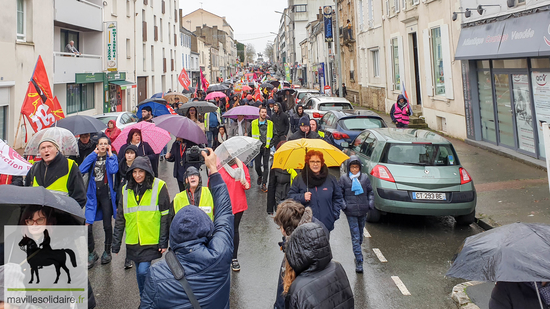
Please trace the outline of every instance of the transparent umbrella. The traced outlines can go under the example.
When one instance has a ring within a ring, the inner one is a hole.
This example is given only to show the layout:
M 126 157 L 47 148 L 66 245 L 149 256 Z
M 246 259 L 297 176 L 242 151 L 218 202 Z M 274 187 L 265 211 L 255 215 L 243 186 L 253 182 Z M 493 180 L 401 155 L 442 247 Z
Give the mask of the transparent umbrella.
M 34 156 L 39 155 L 39 149 L 40 141 L 44 138 L 50 138 L 56 141 L 60 148 L 61 153 L 66 156 L 79 156 L 79 150 L 77 140 L 72 132 L 64 128 L 58 127 L 51 127 L 42 130 L 33 135 L 25 148 L 24 155 L 32 155 Z
M 244 136 L 235 136 L 230 138 L 217 147 L 215 151 L 219 161 L 217 167 L 220 168 L 235 158 L 237 158 L 245 164 L 247 164 L 253 160 L 260 152 L 260 148 L 262 144 L 259 140 L 250 137 Z

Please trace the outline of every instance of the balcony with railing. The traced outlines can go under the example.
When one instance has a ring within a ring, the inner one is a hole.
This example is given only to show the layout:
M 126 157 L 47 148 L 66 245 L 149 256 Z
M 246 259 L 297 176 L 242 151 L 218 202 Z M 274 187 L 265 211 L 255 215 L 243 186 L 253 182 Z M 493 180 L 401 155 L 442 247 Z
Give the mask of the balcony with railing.
M 82 28 L 84 30 L 103 31 L 102 7 L 94 3 L 83 0 L 78 1 L 76 0 L 54 0 L 54 21 L 57 26 L 69 26 Z
M 58 52 L 54 52 L 54 84 L 63 83 L 75 83 L 75 73 L 91 73 L 102 72 L 103 68 L 102 56 L 85 54 L 76 55 L 72 53 Z

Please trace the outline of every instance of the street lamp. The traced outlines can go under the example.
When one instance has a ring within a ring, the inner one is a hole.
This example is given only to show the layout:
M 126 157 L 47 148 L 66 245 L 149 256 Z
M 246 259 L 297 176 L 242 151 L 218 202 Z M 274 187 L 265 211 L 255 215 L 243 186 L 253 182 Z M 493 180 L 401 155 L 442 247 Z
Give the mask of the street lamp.
M 283 12 L 278 11 L 274 11 L 274 12 L 279 14 L 284 15 L 290 19 L 292 23 L 293 22 L 294 22 L 292 18 L 287 14 Z

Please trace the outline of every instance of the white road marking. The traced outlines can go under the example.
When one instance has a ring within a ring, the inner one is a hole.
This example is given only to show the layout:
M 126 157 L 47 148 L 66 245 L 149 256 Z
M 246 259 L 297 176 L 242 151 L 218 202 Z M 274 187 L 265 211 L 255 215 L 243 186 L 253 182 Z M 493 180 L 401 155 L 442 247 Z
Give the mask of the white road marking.
M 366 228 L 365 226 L 364 231 L 364 235 L 362 236 L 369 238 L 372 236 L 370 234 Z
M 398 276 L 391 276 L 392 279 L 396 285 L 403 295 L 407 295 L 405 296 L 411 295 L 411 294 L 408 290 L 404 284 Z
M 372 249 L 380 261 L 381 262 L 388 262 L 387 260 L 384 256 L 380 250 L 381 249 L 375 248 Z

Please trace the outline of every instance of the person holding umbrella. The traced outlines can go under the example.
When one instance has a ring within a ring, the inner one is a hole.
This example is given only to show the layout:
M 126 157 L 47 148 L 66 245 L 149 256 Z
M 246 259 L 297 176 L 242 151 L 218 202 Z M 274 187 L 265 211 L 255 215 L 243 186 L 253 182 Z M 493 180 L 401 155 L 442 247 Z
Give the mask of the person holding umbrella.
M 257 184 L 261 185 L 261 189 L 265 194 L 267 190 L 266 184 L 269 176 L 269 165 L 270 147 L 273 136 L 273 122 L 267 119 L 267 110 L 265 106 L 261 106 L 259 110 L 259 118 L 252 121 L 250 136 L 262 142 L 262 146 L 258 155 L 255 160 L 255 165 L 257 176 L 258 174 Z M 263 166 L 263 173 L 262 170 L 262 164 Z
M 140 296 L 143 292 L 145 280 L 152 260 L 160 258 L 168 246 L 169 218 L 170 198 L 165 182 L 155 177 L 149 159 L 145 157 L 137 157 L 128 171 L 128 183 L 122 188 L 122 194 L 117 211 L 112 249 L 112 253 L 119 254 L 123 235 L 126 230 L 125 242 L 128 258 L 136 263 L 136 273 Z
M 173 173 L 173 177 L 176 178 L 180 192 L 185 191 L 185 174 L 188 168 L 192 166 L 196 168 L 197 170 L 200 169 L 200 163 L 188 163 L 186 159 L 186 150 L 191 147 L 197 145 L 192 142 L 182 138 L 177 137 L 175 142 L 172 145 L 170 152 L 166 154 L 166 160 L 169 162 L 174 162 Z
M 79 156 L 70 156 L 70 159 L 74 160 L 78 165 L 82 164 L 82 163 L 87 156 L 93 152 L 96 148 L 96 143 L 92 138 L 91 140 L 91 135 L 90 133 L 86 133 L 84 134 L 80 134 L 78 140 Z
M 244 115 L 237 115 L 237 120 L 232 123 L 229 128 L 229 132 L 228 134 L 229 138 L 233 137 L 234 136 L 249 136 L 250 131 L 251 127 L 250 128 L 251 124 L 246 120 Z
M 92 268 L 99 257 L 95 251 L 95 243 L 93 233 L 93 223 L 96 221 L 103 221 L 103 227 L 105 235 L 105 249 L 101 257 L 101 264 L 107 264 L 111 262 L 112 226 L 112 218 L 116 218 L 116 197 L 115 180 L 114 178 L 118 171 L 118 163 L 117 156 L 112 153 L 110 142 L 107 137 L 101 137 L 98 142 L 98 146 L 94 152 L 88 156 L 80 166 L 80 170 L 82 174 L 89 174 L 89 178 L 87 194 L 87 200 L 85 213 L 88 230 L 88 269 Z
M 316 150 L 308 150 L 305 159 L 305 166 L 301 173 L 296 177 L 288 193 L 288 197 L 300 202 L 305 206 L 311 207 L 313 211 L 313 216 L 321 221 L 330 232 L 334 229 L 334 222 L 340 217 L 340 211 L 345 205 L 342 191 L 335 177 L 329 174 L 327 165 L 325 164 L 323 152 Z
M 41 186 L 53 191 L 57 191 L 65 193 L 77 201 L 83 209 L 86 204 L 86 190 L 83 179 L 78 166 L 75 161 L 66 158 L 60 151 L 60 146 L 55 139 L 44 136 L 40 141 L 39 146 L 39 153 L 42 160 L 34 164 L 26 175 L 24 185 L 36 187 Z
M 194 122 L 205 132 L 205 127 L 198 119 L 198 115 L 197 110 L 195 107 L 191 107 L 187 110 L 186 117 L 188 118 Z
M 131 145 L 135 145 L 138 150 L 138 156 L 144 156 L 148 157 L 152 165 L 153 171 L 155 178 L 158 174 L 158 157 L 155 153 L 151 147 L 147 142 L 143 141 L 142 137 L 141 130 L 136 128 L 132 128 L 129 133 L 127 139 L 126 144 L 121 147 L 118 154 L 118 161 L 122 160 L 125 154 L 126 148 Z

